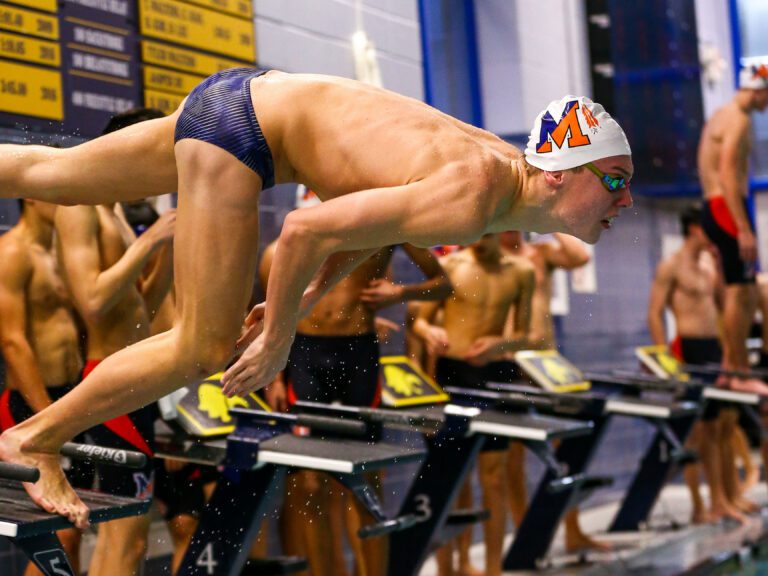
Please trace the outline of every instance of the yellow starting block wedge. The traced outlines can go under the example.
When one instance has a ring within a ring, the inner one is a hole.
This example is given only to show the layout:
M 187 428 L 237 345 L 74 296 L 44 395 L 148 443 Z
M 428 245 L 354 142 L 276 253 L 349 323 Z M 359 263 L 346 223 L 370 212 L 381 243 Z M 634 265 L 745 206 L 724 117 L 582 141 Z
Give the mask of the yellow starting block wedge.
M 265 410 L 270 411 L 268 405 L 254 393 L 250 393 L 246 398 L 236 397 L 228 398 L 223 394 L 221 380 L 223 373 L 217 373 L 196 385 L 188 387 L 188 392 L 181 400 L 178 405 L 178 421 L 185 431 L 191 435 L 201 437 L 223 436 L 231 433 L 235 427 L 234 417 L 229 413 L 231 408 L 236 407 Z
M 549 392 L 562 393 L 585 391 L 591 389 L 591 382 L 587 380 L 581 371 L 555 350 L 528 350 L 515 353 L 515 360 L 526 373 L 540 386 Z
M 450 398 L 435 381 L 421 370 L 419 366 L 405 356 L 386 356 L 380 358 L 382 389 L 382 405 L 391 408 L 399 408 L 419 406 L 447 402 Z
M 649 345 L 635 348 L 635 354 L 645 368 L 646 368 L 657 377 L 667 379 L 674 379 L 682 381 L 689 381 L 690 375 L 684 371 L 680 362 L 673 355 L 667 345 Z

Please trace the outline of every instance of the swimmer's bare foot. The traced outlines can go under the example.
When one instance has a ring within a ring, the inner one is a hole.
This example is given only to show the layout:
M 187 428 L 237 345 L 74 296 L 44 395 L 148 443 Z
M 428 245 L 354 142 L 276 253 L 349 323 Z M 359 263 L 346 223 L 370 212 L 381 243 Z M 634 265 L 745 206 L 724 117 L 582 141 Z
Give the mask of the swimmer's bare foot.
M 710 512 L 713 519 L 713 521 L 719 521 L 725 519 L 733 520 L 743 525 L 748 523 L 748 519 L 737 507 L 724 503 L 717 505 L 713 505 Z
M 765 395 L 768 396 L 768 384 L 767 384 L 761 380 L 753 378 L 747 379 L 734 377 L 730 379 L 730 388 L 736 391 L 749 392 L 761 395 Z
M 566 539 L 565 548 L 567 554 L 577 554 L 590 551 L 599 552 L 610 552 L 613 548 L 613 544 L 606 542 L 598 541 L 583 533 L 579 532 L 570 536 Z
M 5 431 L 0 437 L 0 460 L 7 462 L 35 467 L 40 471 L 40 479 L 35 484 L 23 483 L 24 488 L 35 503 L 47 512 L 62 515 L 79 528 L 84 529 L 88 527 L 88 509 L 74 491 L 68 482 L 60 466 L 59 455 L 33 451 L 23 448 L 23 442 L 15 428 Z
M 733 505 L 741 511 L 747 514 L 752 514 L 757 512 L 760 510 L 760 506 L 756 503 L 744 497 L 739 496 L 739 497 L 733 499 Z
M 470 564 L 463 567 L 459 567 L 456 573 L 459 576 L 484 576 L 485 573 L 481 570 L 479 570 Z
M 712 523 L 720 519 L 719 518 L 715 518 L 709 511 L 701 509 L 703 510 L 694 511 L 691 516 L 691 525 L 700 525 Z

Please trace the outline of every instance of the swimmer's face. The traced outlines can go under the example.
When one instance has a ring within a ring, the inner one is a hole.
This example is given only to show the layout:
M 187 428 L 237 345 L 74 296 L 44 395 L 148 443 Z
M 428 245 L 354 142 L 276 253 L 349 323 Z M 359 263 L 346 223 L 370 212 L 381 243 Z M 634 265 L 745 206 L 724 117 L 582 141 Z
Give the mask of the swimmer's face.
M 690 224 L 688 227 L 688 234 L 697 249 L 704 250 L 710 248 L 711 243 L 702 226 L 695 224 Z
M 756 90 L 755 89 L 753 99 L 753 104 L 756 109 L 760 111 L 765 111 L 768 106 L 768 88 L 764 89 Z
M 623 208 L 632 207 L 632 199 L 629 186 L 634 170 L 631 157 L 625 155 L 605 158 L 591 162 L 593 166 L 603 173 L 613 178 L 624 178 L 625 186 L 613 191 L 609 191 L 605 182 L 592 171 L 585 168 L 577 172 L 565 172 L 560 198 L 557 203 L 554 216 L 564 225 L 564 231 L 591 244 L 597 242 L 603 231 L 611 228 L 615 219 Z

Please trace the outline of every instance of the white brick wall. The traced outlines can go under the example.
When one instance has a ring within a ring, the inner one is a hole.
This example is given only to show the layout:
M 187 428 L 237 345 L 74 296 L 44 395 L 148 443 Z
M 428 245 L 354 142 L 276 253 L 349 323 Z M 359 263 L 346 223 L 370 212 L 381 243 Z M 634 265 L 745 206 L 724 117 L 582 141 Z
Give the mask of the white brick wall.
M 721 72 L 722 76 L 720 82 L 708 84 L 702 74 L 702 92 L 705 118 L 709 117 L 718 108 L 728 101 L 734 95 L 734 84 L 733 57 L 731 37 L 729 9 L 727 3 L 720 0 L 695 0 L 697 31 L 700 51 L 706 47 L 710 49 L 716 49 L 723 59 L 724 67 Z
M 387 88 L 423 100 L 423 82 L 421 44 L 417 0 L 254 0 L 257 47 L 259 65 L 294 72 L 324 73 L 350 77 L 354 77 L 354 63 L 351 42 L 352 34 L 356 31 L 357 9 L 361 9 L 363 29 L 376 46 L 383 84 Z
M 475 2 L 476 10 L 485 128 L 501 134 L 528 133 L 534 118 L 548 102 L 568 94 L 591 95 L 587 36 L 584 12 L 581 0 L 483 0 Z

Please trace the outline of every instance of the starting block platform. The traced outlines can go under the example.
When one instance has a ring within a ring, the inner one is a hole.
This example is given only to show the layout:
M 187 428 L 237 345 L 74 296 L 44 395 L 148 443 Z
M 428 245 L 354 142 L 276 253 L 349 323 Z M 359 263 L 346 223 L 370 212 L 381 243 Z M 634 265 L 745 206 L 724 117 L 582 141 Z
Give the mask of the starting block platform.
M 19 539 L 45 534 L 72 527 L 71 523 L 63 517 L 44 511 L 31 501 L 20 483 L 0 479 L 0 536 Z M 77 494 L 90 510 L 89 518 L 91 523 L 98 523 L 143 514 L 149 509 L 150 501 L 139 500 L 105 494 L 93 491 L 78 490 Z

